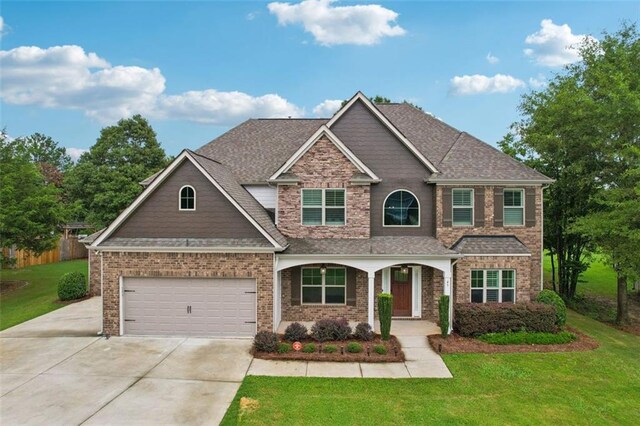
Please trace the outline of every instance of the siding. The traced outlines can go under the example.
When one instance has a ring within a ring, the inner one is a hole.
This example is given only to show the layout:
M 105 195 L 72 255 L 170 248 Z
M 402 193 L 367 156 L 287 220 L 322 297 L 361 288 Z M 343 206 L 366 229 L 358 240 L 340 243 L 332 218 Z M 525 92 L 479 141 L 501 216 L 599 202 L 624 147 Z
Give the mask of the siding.
M 371 186 L 371 236 L 380 236 L 435 235 L 435 194 L 433 185 L 424 184 L 424 178 L 430 175 L 429 170 L 360 102 L 356 102 L 332 127 L 332 131 L 340 138 L 349 149 L 381 178 L 382 182 Z M 397 189 L 406 189 L 414 193 L 419 199 L 421 210 L 421 226 L 417 228 L 382 227 L 383 203 L 388 194 Z
M 137 238 L 263 238 L 261 233 L 231 204 L 191 162 L 185 161 L 156 189 L 114 233 L 112 237 Z M 192 185 L 196 191 L 196 211 L 178 211 L 178 191 L 184 185 Z
M 277 187 L 266 185 L 245 185 L 244 187 L 264 208 L 269 209 L 276 209 Z

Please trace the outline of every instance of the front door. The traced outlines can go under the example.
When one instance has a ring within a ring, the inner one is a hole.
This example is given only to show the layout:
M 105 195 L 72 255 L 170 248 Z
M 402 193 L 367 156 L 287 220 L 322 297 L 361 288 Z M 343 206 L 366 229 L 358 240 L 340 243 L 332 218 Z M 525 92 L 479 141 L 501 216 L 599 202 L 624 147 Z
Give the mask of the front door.
M 393 316 L 402 317 L 407 317 L 411 316 L 412 310 L 411 308 L 412 304 L 412 289 L 411 268 L 407 273 L 403 274 L 400 268 L 391 268 L 391 293 L 393 296 Z

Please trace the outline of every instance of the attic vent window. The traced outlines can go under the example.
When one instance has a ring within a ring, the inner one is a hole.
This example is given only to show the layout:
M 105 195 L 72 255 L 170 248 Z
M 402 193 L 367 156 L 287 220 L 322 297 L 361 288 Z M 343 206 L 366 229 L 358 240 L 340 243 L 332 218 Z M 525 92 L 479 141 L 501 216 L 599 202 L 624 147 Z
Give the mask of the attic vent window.
M 195 190 L 192 186 L 186 185 L 181 188 L 179 192 L 179 211 L 196 211 L 196 195 Z

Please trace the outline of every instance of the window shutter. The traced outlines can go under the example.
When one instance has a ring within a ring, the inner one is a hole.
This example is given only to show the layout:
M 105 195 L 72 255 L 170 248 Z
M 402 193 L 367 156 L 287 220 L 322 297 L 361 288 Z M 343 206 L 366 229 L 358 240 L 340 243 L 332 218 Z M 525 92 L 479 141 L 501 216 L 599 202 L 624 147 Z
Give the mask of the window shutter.
M 452 189 L 449 187 L 444 187 L 442 193 L 442 226 L 445 227 L 452 227 Z
M 357 271 L 353 268 L 347 268 L 346 285 L 346 304 L 349 306 L 356 306 L 356 286 L 357 284 L 356 279 L 356 275 Z
M 504 187 L 494 187 L 494 227 L 503 227 L 504 191 Z
M 526 227 L 534 227 L 536 224 L 536 211 L 535 188 L 525 188 L 525 223 Z
M 477 227 L 484 227 L 485 221 L 485 191 L 483 187 L 475 187 L 474 190 L 474 225 Z
M 291 305 L 296 306 L 301 304 L 301 267 L 293 267 L 291 270 Z

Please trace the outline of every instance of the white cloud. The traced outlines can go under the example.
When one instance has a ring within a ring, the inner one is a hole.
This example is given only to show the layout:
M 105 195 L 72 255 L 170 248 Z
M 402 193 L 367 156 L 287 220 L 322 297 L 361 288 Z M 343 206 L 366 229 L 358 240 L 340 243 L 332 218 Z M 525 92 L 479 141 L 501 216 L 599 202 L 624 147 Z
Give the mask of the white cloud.
M 321 117 L 328 117 L 333 115 L 341 106 L 343 101 L 341 100 L 331 100 L 327 99 L 319 104 L 313 108 L 313 112 L 316 116 Z
M 336 0 L 306 0 L 296 4 L 280 2 L 269 3 L 267 7 L 271 14 L 276 15 L 280 25 L 297 24 L 302 24 L 306 32 L 311 33 L 319 44 L 327 46 L 344 44 L 365 45 L 372 45 L 378 43 L 384 37 L 402 36 L 407 32 L 395 22 L 399 15 L 394 11 L 375 4 L 346 6 L 331 6 Z
M 534 89 L 541 89 L 547 87 L 548 83 L 547 79 L 541 74 L 538 74 L 538 76 L 529 78 L 528 83 L 529 81 L 529 86 Z
M 69 148 L 64 148 L 66 149 L 66 153 L 70 156 L 73 161 L 76 162 L 80 157 L 83 153 L 88 152 L 88 150 L 87 149 L 71 147 Z
M 499 58 L 491 54 L 493 53 L 489 52 L 486 56 L 486 58 L 487 62 L 491 64 L 495 64 L 499 62 L 500 60 Z
M 212 89 L 201 91 L 191 91 L 175 95 L 165 94 L 165 79 L 158 67 L 150 69 L 134 66 L 113 65 L 93 52 L 87 54 L 81 46 L 57 46 L 44 49 L 35 46 L 29 47 L 24 46 L 0 52 L 0 59 L 2 63 L 3 83 L 0 88 L 0 96 L 4 102 L 10 104 L 81 110 L 105 124 L 140 112 L 150 118 L 169 119 L 182 119 L 196 122 L 226 125 L 234 124 L 247 118 L 260 116 L 273 117 L 300 116 L 303 111 L 280 96 L 272 94 L 256 97 L 240 92 L 220 92 Z
M 537 63 L 544 66 L 553 67 L 557 67 L 576 62 L 581 59 L 578 49 L 579 45 L 586 39 L 596 40 L 592 36 L 581 34 L 573 34 L 571 29 L 568 24 L 558 25 L 554 24 L 551 19 L 545 19 L 541 21 L 541 27 L 538 32 L 528 35 L 525 40 L 525 43 L 532 47 L 524 49 L 525 55 L 531 58 Z
M 453 95 L 471 95 L 491 93 L 508 93 L 526 85 L 523 81 L 509 75 L 497 74 L 492 77 L 477 75 L 454 76 L 450 81 L 450 90 Z
M 246 20 L 252 21 L 253 20 L 258 16 L 259 12 L 251 12 L 246 15 Z
M 0 38 L 8 32 L 8 27 L 5 22 L 3 17 L 1 15 L 0 18 Z

